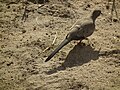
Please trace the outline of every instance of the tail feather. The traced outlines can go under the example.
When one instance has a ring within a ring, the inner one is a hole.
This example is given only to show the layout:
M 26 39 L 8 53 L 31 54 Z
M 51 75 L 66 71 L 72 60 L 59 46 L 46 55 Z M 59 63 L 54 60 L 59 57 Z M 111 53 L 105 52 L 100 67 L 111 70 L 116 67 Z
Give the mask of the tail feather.
M 45 61 L 46 62 L 50 60 L 57 52 L 67 44 L 71 41 L 67 39 L 65 39 L 55 50 L 51 53 Z

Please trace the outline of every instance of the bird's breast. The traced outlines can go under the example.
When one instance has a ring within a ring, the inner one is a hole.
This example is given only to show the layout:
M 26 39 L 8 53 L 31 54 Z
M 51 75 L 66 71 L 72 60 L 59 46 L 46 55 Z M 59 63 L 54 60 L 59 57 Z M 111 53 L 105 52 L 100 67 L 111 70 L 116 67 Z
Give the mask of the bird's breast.
M 88 37 L 88 36 L 92 35 L 95 29 L 95 25 L 92 23 L 91 23 L 84 25 L 82 28 L 82 30 L 84 37 Z

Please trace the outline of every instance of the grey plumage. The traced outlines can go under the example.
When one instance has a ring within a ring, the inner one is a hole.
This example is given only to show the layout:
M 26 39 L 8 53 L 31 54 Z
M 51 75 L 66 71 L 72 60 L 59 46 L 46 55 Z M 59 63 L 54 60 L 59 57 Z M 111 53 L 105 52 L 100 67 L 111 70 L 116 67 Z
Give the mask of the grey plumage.
M 90 17 L 84 21 L 82 21 L 84 22 L 80 24 L 79 20 L 72 28 L 72 31 L 69 33 L 68 33 L 66 37 L 61 43 L 48 57 L 45 61 L 46 62 L 50 60 L 59 50 L 71 41 L 74 40 L 80 40 L 81 41 L 91 35 L 92 35 L 93 31 L 94 33 L 95 27 L 95 21 L 97 17 L 101 14 L 101 10 L 94 10 Z

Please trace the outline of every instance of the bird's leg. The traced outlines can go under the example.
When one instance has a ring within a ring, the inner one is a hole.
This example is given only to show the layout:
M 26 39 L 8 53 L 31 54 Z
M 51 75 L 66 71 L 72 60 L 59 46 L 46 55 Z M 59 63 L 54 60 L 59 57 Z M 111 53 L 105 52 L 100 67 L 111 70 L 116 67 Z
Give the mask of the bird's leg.
M 85 40 L 87 40 L 89 45 L 92 45 L 91 41 L 86 37 Z
M 82 40 L 75 40 L 74 43 L 76 45 L 82 42 L 80 41 Z
M 90 40 L 86 37 L 86 38 L 84 39 L 88 41 L 88 45 L 92 46 L 90 47 L 94 47 L 94 46 Z
M 83 46 L 84 46 L 84 43 L 82 43 L 82 40 L 86 39 L 86 37 L 82 37 L 78 40 L 74 41 L 75 45 L 79 44 Z

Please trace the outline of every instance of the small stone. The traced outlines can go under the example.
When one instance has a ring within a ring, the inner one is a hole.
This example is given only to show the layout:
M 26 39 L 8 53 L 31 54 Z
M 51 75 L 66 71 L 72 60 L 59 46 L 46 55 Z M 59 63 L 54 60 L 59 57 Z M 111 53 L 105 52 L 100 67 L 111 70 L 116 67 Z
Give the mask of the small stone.
M 118 35 L 115 37 L 120 38 L 120 36 Z
M 118 20 L 119 19 L 115 18 L 114 17 L 113 22 L 117 22 Z
M 12 62 L 11 62 L 6 65 L 9 66 L 14 63 Z
M 109 24 L 112 25 L 112 23 Z
M 88 4 L 87 7 L 90 8 L 90 4 Z
M 22 33 L 26 33 L 26 30 L 22 30 Z
M 36 26 L 32 29 L 35 30 L 36 30 Z
M 16 10 L 17 9 L 13 9 L 14 13 Z
M 106 5 L 106 9 L 109 9 L 109 7 L 110 6 Z
M 48 35 L 48 33 L 45 34 Z
M 6 7 L 9 9 L 10 7 L 11 6 Z

